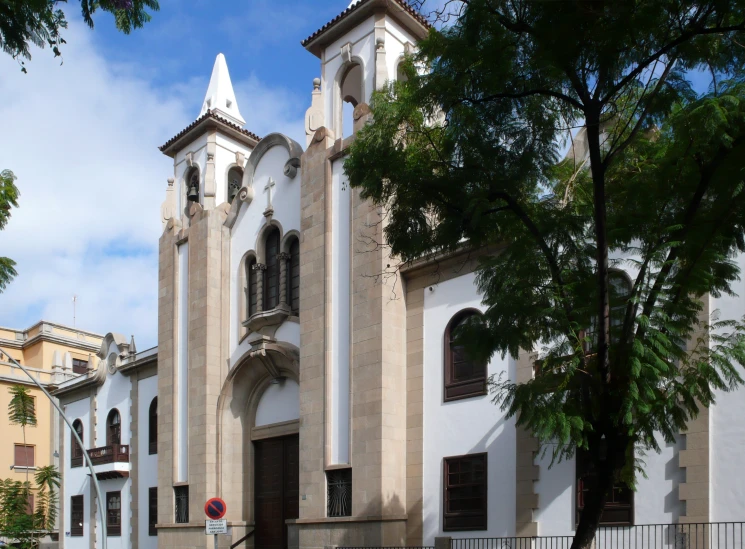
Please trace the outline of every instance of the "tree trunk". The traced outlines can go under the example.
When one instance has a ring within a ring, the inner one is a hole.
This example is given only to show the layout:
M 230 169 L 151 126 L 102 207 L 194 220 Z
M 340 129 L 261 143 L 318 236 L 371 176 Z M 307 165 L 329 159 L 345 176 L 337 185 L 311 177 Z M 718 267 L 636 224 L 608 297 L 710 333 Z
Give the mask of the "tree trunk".
M 604 510 L 607 497 L 613 487 L 615 479 L 614 469 L 611 460 L 606 460 L 598 470 L 597 479 L 597 483 L 594 490 L 589 492 L 585 502 L 575 534 L 572 544 L 571 549 L 592 549 L 595 536 L 597 530 Z
M 610 383 L 610 362 L 609 355 L 610 333 L 609 274 L 606 203 L 605 188 L 605 170 L 602 159 L 600 137 L 600 105 L 594 105 L 586 110 L 586 122 L 591 174 L 593 182 L 594 221 L 595 225 L 598 295 L 597 361 L 601 384 L 606 385 Z

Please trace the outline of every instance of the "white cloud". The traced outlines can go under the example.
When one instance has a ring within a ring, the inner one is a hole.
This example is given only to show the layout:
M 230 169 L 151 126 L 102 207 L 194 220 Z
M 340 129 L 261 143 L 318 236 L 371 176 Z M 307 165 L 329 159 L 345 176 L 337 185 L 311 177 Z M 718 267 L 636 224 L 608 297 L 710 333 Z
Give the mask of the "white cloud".
M 202 75 L 186 75 L 186 83 L 175 83 L 172 89 L 158 89 L 129 67 L 108 63 L 97 51 L 91 31 L 72 23 L 67 32 L 63 66 L 47 51 L 37 51 L 25 75 L 8 55 L 0 54 L 0 118 L 0 167 L 14 170 L 21 193 L 20 208 L 14 211 L 8 227 L 0 233 L 0 254 L 17 260 L 19 275 L 0 297 L 0 325 L 24 329 L 39 319 L 71 324 L 73 319 L 72 296 L 78 294 L 77 327 L 104 333 L 111 331 L 135 335 L 140 349 L 157 344 L 157 249 L 160 232 L 159 209 L 173 164 L 156 149 L 197 116 L 211 67 Z M 292 119 L 298 109 L 289 93 L 264 85 L 253 75 L 237 86 L 239 104 L 251 130 L 260 134 L 281 130 L 297 139 L 302 133 L 302 117 Z M 186 90 L 200 85 L 199 93 Z

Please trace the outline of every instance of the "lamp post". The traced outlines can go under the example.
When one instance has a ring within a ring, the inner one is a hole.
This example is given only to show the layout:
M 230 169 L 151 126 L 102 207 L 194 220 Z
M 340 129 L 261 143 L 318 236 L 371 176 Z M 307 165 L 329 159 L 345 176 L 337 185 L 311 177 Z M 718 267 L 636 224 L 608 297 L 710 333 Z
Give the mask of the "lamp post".
M 67 425 L 82 451 L 97 495 L 99 512 L 101 522 L 102 540 L 101 549 L 107 549 L 107 532 L 106 523 L 105 502 L 102 496 L 102 492 L 89 455 L 84 446 L 82 441 L 69 420 L 55 400 L 48 392 L 32 375 L 24 366 L 19 363 L 6 351 L 0 347 L 0 359 L 3 355 L 7 357 L 11 364 L 21 369 L 29 378 L 46 396 L 59 413 Z

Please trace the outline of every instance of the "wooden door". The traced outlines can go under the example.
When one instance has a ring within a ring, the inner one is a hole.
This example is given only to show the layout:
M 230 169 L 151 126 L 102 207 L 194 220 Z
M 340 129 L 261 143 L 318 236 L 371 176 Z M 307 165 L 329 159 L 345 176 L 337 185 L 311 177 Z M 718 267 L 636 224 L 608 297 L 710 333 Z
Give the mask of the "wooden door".
M 269 439 L 255 442 L 255 546 L 264 549 L 287 549 L 287 527 L 285 523 L 287 519 L 298 518 L 299 504 L 299 444 L 298 435 L 288 437 Z

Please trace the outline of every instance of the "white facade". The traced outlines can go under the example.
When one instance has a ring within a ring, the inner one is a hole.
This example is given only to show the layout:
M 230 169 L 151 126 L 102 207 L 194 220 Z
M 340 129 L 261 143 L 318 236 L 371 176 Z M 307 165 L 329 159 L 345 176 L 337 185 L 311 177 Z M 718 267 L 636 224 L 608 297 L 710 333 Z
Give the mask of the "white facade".
M 90 455 L 104 502 L 116 508 L 116 497 L 120 502 L 120 517 L 118 523 L 111 517 L 107 522 L 107 546 L 112 549 L 128 549 L 136 545 L 142 548 L 153 549 L 157 548 L 157 536 L 149 535 L 148 496 L 150 487 L 157 487 L 157 450 L 151 454 L 149 450 L 151 405 L 157 396 L 157 348 L 136 354 L 133 340 L 129 343 L 118 334 L 107 334 L 97 357 L 91 357 L 89 373 L 61 385 L 54 393 L 59 400 L 65 414 L 75 427 L 81 424 L 84 447 Z M 76 449 L 71 431 L 65 424 L 61 424 L 62 441 L 60 507 L 60 546 L 69 549 L 87 549 L 100 546 L 102 534 L 98 498 L 86 461 Z M 83 522 L 74 521 L 73 498 L 82 498 L 83 507 Z M 133 439 L 132 431 L 137 431 L 137 439 Z M 118 422 L 113 419 L 118 411 Z M 139 509 L 135 515 L 132 508 Z M 138 505 L 132 505 L 136 498 Z

